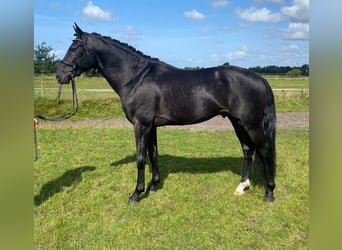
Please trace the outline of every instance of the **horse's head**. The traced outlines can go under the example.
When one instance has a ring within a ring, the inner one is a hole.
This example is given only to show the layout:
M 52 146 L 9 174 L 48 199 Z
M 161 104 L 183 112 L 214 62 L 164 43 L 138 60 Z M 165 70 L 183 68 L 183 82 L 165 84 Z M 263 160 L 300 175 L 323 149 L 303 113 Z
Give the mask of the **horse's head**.
M 57 69 L 55 74 L 57 79 L 60 84 L 64 84 L 69 83 L 72 78 L 80 75 L 85 71 L 94 67 L 94 61 L 95 63 L 94 57 L 89 51 L 87 42 L 89 34 L 83 31 L 78 27 L 76 22 L 74 27 L 75 33 L 75 37 L 64 58 L 59 65 Z

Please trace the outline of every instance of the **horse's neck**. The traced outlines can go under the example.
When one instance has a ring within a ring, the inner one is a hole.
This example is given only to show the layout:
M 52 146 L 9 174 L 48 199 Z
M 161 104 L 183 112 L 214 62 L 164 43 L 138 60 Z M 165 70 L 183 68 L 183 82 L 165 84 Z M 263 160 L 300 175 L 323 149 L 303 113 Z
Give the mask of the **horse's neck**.
M 100 57 L 105 53 L 97 56 L 98 68 L 101 72 L 104 77 L 108 82 L 111 86 L 119 95 L 121 97 L 123 87 L 129 82 L 133 79 L 137 77 L 146 67 L 148 63 L 147 61 L 134 55 L 125 55 L 121 52 L 117 53 L 114 51 L 108 51 L 105 56 Z

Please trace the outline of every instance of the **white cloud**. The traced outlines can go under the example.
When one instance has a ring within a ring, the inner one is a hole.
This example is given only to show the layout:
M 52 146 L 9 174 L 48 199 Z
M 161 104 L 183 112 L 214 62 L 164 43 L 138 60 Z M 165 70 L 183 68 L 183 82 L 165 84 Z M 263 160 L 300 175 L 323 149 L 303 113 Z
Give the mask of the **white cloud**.
M 294 0 L 292 6 L 287 6 L 282 8 L 281 10 L 283 14 L 289 18 L 290 18 L 291 22 L 295 23 L 300 22 L 306 23 L 309 22 L 309 0 Z
M 285 39 L 296 40 L 307 40 L 309 37 L 309 24 L 307 23 L 290 23 L 287 30 L 285 31 L 284 36 Z
M 241 59 L 247 56 L 248 49 L 247 46 L 243 46 L 242 48 L 234 52 L 231 52 L 224 55 L 224 57 L 231 61 L 234 60 Z
M 186 11 L 184 12 L 184 16 L 190 19 L 201 20 L 205 19 L 206 17 L 205 15 L 199 12 L 195 9 L 191 10 L 193 11 Z
M 298 45 L 292 44 L 291 44 L 287 46 L 286 49 L 287 51 L 292 52 L 297 52 L 299 49 Z
M 118 17 L 114 16 L 113 15 L 110 11 L 106 11 L 97 6 L 92 3 L 92 1 L 89 1 L 86 7 L 82 10 L 83 18 L 87 21 L 104 21 L 102 22 L 110 21 L 114 21 L 119 19 Z
M 254 7 L 250 7 L 252 8 L 242 10 L 237 8 L 236 12 L 239 18 L 252 22 L 265 22 L 274 23 L 279 22 L 283 20 L 283 17 L 281 13 L 273 13 L 268 9 L 266 8 L 258 9 Z
M 247 46 L 243 46 L 242 48 L 236 51 L 227 53 L 228 54 L 223 55 L 224 60 L 228 60 L 231 63 L 233 61 L 242 59 L 246 57 L 247 55 L 248 50 Z M 212 56 L 212 59 L 215 59 L 215 57 L 213 58 Z
M 216 53 L 214 53 L 210 55 L 210 59 L 214 61 L 220 61 L 221 60 L 220 56 Z
M 229 3 L 229 1 L 227 0 L 209 0 L 210 4 L 213 8 L 220 8 L 227 7 Z
M 127 42 L 135 41 L 140 39 L 140 32 L 132 26 L 128 25 L 123 28 L 123 30 L 122 39 Z
M 52 49 L 51 54 L 54 54 L 55 55 L 57 59 L 62 59 L 64 56 L 66 52 L 65 50 L 53 50 Z
M 293 0 L 293 4 L 290 6 L 286 6 L 281 9 L 282 14 L 291 20 L 287 29 L 284 33 L 284 37 L 285 39 L 294 40 L 308 40 L 309 38 L 309 0 Z
M 244 46 L 236 51 L 235 51 L 224 54 L 222 54 L 212 53 L 210 56 L 211 61 L 213 61 L 217 64 L 220 63 L 224 63 L 228 61 L 230 63 L 232 63 L 234 61 L 238 61 L 248 56 L 248 50 L 247 46 Z

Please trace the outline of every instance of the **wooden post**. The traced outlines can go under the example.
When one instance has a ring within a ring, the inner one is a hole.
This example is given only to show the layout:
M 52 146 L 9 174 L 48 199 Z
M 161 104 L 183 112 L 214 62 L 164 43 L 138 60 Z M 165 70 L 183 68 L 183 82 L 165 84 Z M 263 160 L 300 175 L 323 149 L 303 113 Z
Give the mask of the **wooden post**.
M 59 84 L 58 92 L 57 99 L 57 105 L 61 104 L 60 103 L 60 99 L 62 91 L 62 84 Z
M 43 83 L 41 83 L 41 94 L 43 98 L 44 96 L 44 90 Z

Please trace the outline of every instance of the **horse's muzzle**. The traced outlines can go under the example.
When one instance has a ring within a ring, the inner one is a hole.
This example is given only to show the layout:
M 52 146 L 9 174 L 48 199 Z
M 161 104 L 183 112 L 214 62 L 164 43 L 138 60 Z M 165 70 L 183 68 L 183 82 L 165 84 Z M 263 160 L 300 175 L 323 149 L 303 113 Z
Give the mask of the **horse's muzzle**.
M 57 80 L 59 84 L 69 84 L 71 80 L 71 76 L 64 74 L 63 75 L 59 74 L 56 73 L 55 75 Z

